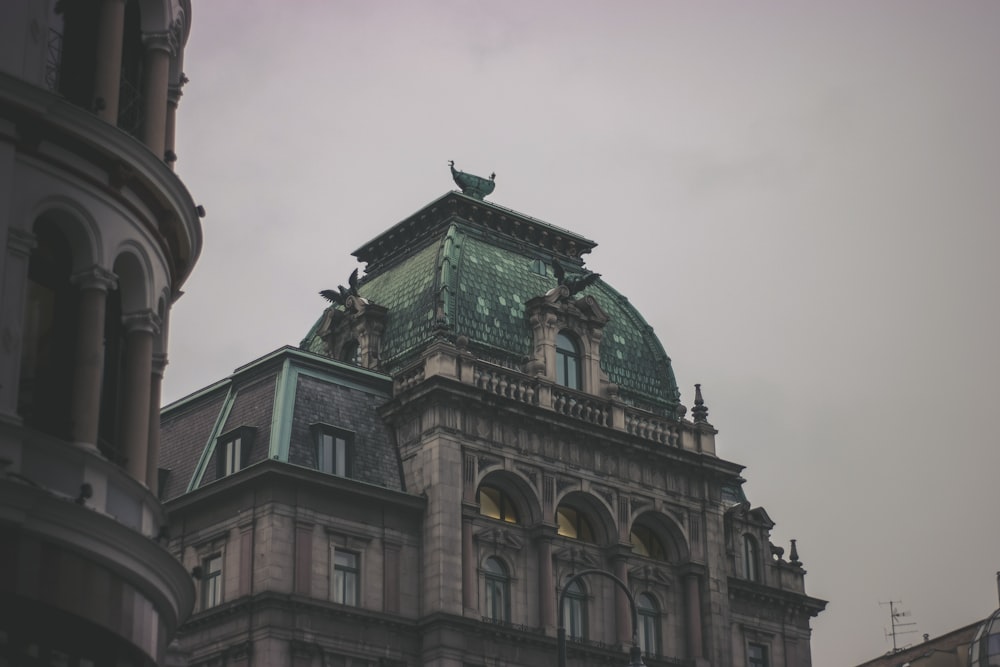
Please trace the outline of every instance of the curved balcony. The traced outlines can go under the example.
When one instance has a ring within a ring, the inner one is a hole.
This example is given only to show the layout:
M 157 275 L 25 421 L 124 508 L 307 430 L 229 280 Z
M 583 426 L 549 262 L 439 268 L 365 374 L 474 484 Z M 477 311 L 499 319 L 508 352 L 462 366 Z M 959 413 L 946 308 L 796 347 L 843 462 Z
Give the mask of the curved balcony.
M 0 569 L 0 597 L 26 610 L 24 618 L 4 619 L 9 633 L 31 632 L 41 618 L 67 618 L 77 631 L 41 640 L 58 652 L 88 654 L 76 644 L 85 644 L 92 633 L 108 633 L 132 651 L 138 650 L 152 661 L 161 660 L 166 640 L 194 606 L 194 587 L 190 576 L 159 542 L 164 515 L 156 498 L 121 468 L 107 461 L 95 450 L 62 441 L 14 424 L 0 423 L 0 559 L 7 566 Z

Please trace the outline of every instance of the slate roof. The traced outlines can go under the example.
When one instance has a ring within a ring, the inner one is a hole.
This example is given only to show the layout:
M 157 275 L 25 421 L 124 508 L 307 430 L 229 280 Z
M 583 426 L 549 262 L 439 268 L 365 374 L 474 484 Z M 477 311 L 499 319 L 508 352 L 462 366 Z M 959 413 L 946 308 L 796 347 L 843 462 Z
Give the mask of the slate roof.
M 355 480 L 395 490 L 405 490 L 393 436 L 376 411 L 391 395 L 391 378 L 287 346 L 239 368 L 228 378 L 165 407 L 161 413 L 161 466 L 170 471 L 160 497 L 166 500 L 215 482 L 219 437 L 238 429 L 250 429 L 254 439 L 243 468 L 268 459 L 310 468 L 316 467 L 311 425 L 326 424 L 354 434 L 353 459 L 350 477 Z
M 573 233 L 495 205 L 452 192 L 427 206 L 353 253 L 369 265 L 358 292 L 365 298 L 389 309 L 381 353 L 384 370 L 391 375 L 416 359 L 421 348 L 444 330 L 450 336 L 465 335 L 470 347 L 478 356 L 509 367 L 517 367 L 533 353 L 530 325 L 525 315 L 525 302 L 557 286 L 550 261 L 556 255 L 569 274 L 583 271 L 581 256 L 597 244 Z M 580 294 L 593 296 L 610 318 L 601 343 L 601 365 L 626 403 L 672 417 L 679 404 L 679 393 L 670 360 L 651 328 L 629 301 L 602 279 Z M 323 344 L 317 335 L 322 316 L 302 342 L 302 348 L 322 354 Z

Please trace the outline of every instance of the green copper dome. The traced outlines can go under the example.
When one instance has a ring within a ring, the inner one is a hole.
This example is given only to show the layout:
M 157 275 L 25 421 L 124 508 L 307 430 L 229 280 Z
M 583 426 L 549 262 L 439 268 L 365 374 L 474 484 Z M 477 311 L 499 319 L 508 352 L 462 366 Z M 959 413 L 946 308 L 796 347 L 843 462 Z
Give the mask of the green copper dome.
M 462 335 L 468 339 L 468 347 L 477 357 L 518 370 L 532 354 L 532 334 L 524 303 L 557 287 L 551 260 L 556 256 L 569 274 L 583 273 L 581 257 L 597 244 L 580 236 L 491 203 L 452 192 L 435 201 L 352 254 L 367 264 L 367 272 L 358 289 L 363 298 L 388 310 L 380 354 L 381 370 L 393 374 L 415 360 L 424 345 L 443 336 L 453 340 Z M 679 394 L 669 359 L 649 325 L 627 299 L 600 278 L 576 296 L 592 296 L 609 317 L 601 342 L 600 365 L 610 381 L 619 387 L 620 399 L 629 404 L 667 416 L 678 416 Z M 322 317 L 302 342 L 304 349 L 323 354 L 326 346 L 319 335 Z

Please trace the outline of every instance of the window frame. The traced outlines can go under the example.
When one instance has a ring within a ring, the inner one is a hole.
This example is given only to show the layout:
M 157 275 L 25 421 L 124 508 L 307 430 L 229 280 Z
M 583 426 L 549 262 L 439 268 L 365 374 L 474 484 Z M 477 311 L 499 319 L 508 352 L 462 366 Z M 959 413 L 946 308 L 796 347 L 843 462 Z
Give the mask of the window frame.
M 505 490 L 492 484 L 485 483 L 480 485 L 477 494 L 477 501 L 479 505 L 479 514 L 484 517 L 518 526 L 520 520 L 517 505 Z M 484 492 L 492 506 L 497 507 L 496 516 L 484 511 L 483 498 Z
M 560 504 L 556 510 L 555 516 L 557 527 L 557 535 L 569 539 L 591 544 L 597 544 L 597 541 L 593 526 L 588 516 L 580 510 L 570 505 Z M 569 534 L 563 531 L 563 524 L 560 520 L 561 513 L 565 513 L 570 524 L 571 522 L 574 534 Z M 572 513 L 572 518 L 567 514 Z
M 314 467 L 317 471 L 344 478 L 352 478 L 354 471 L 354 452 L 355 432 L 325 423 L 318 422 L 310 425 Z M 331 465 L 327 466 L 323 439 L 327 437 L 331 438 L 331 451 L 329 455 Z M 339 470 L 338 441 L 343 441 L 343 469 Z
M 578 391 L 582 391 L 583 385 L 583 360 L 582 345 L 577 335 L 569 330 L 564 329 L 557 332 L 555 340 L 555 380 L 557 385 Z M 563 345 L 563 341 L 569 345 L 569 349 Z M 568 377 L 570 373 L 572 369 L 572 378 Z
M 216 479 L 222 479 L 243 470 L 248 465 L 256 429 L 248 426 L 242 426 L 219 435 L 216 441 Z
M 201 586 L 200 597 L 202 611 L 214 608 L 222 604 L 224 589 L 223 569 L 224 563 L 222 551 L 217 551 L 201 558 L 202 571 L 200 581 Z M 212 570 L 212 563 L 217 562 L 217 569 Z
M 663 562 L 669 562 L 668 552 L 664 543 L 657 531 L 645 524 L 641 523 L 635 523 L 630 530 L 630 541 L 632 545 L 632 551 L 637 556 Z M 642 546 L 641 550 L 636 546 Z
M 770 667 L 770 647 L 766 644 L 759 642 L 747 642 L 746 657 L 747 663 L 747 667 Z M 759 657 L 751 654 L 752 650 L 756 648 L 761 650 Z
M 483 573 L 485 586 L 483 616 L 491 621 L 499 623 L 509 623 L 511 618 L 511 579 L 510 570 L 502 560 L 495 556 L 489 556 L 483 562 Z M 491 568 L 489 564 L 496 564 L 496 569 Z M 499 593 L 500 601 L 497 600 L 497 593 Z
M 561 622 L 565 630 L 567 638 L 573 641 L 586 641 L 588 637 L 588 597 L 584 586 L 578 581 L 574 581 L 563 591 L 563 609 L 559 610 Z
M 660 629 L 662 615 L 658 604 L 654 596 L 644 592 L 636 596 L 637 623 L 637 637 L 644 654 L 650 657 L 655 657 L 661 655 L 662 647 Z M 643 607 L 642 600 L 648 601 L 648 605 Z
M 361 606 L 361 582 L 362 558 L 359 552 L 331 545 L 330 562 L 331 566 L 330 589 L 330 598 L 332 602 L 348 606 L 357 607 Z M 349 564 L 338 562 L 338 556 L 348 556 L 353 561 Z

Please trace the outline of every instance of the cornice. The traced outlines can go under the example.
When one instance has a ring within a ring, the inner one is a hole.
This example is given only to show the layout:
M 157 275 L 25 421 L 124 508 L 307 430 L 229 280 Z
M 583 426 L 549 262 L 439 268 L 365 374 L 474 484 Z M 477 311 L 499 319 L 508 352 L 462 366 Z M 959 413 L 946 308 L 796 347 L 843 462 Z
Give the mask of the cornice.
M 93 179 L 44 152 L 44 144 L 52 143 L 93 162 L 109 173 L 109 183 L 93 182 L 94 188 L 110 193 L 127 183 L 152 212 L 153 219 L 135 209 L 137 218 L 144 221 L 166 257 L 170 258 L 174 270 L 173 287 L 176 292 L 189 275 L 202 249 L 202 229 L 196 205 L 181 180 L 160 157 L 155 155 L 139 140 L 57 95 L 5 73 L 0 73 L 0 116 L 10 120 L 31 140 L 19 140 L 14 136 L 0 136 L 0 140 L 7 140 L 27 151 L 36 158 L 56 165 L 83 180 Z M 184 247 L 173 247 L 171 236 L 183 241 Z M 163 234 L 168 227 L 181 233 Z M 125 198 L 120 198 L 125 204 L 134 209 Z

